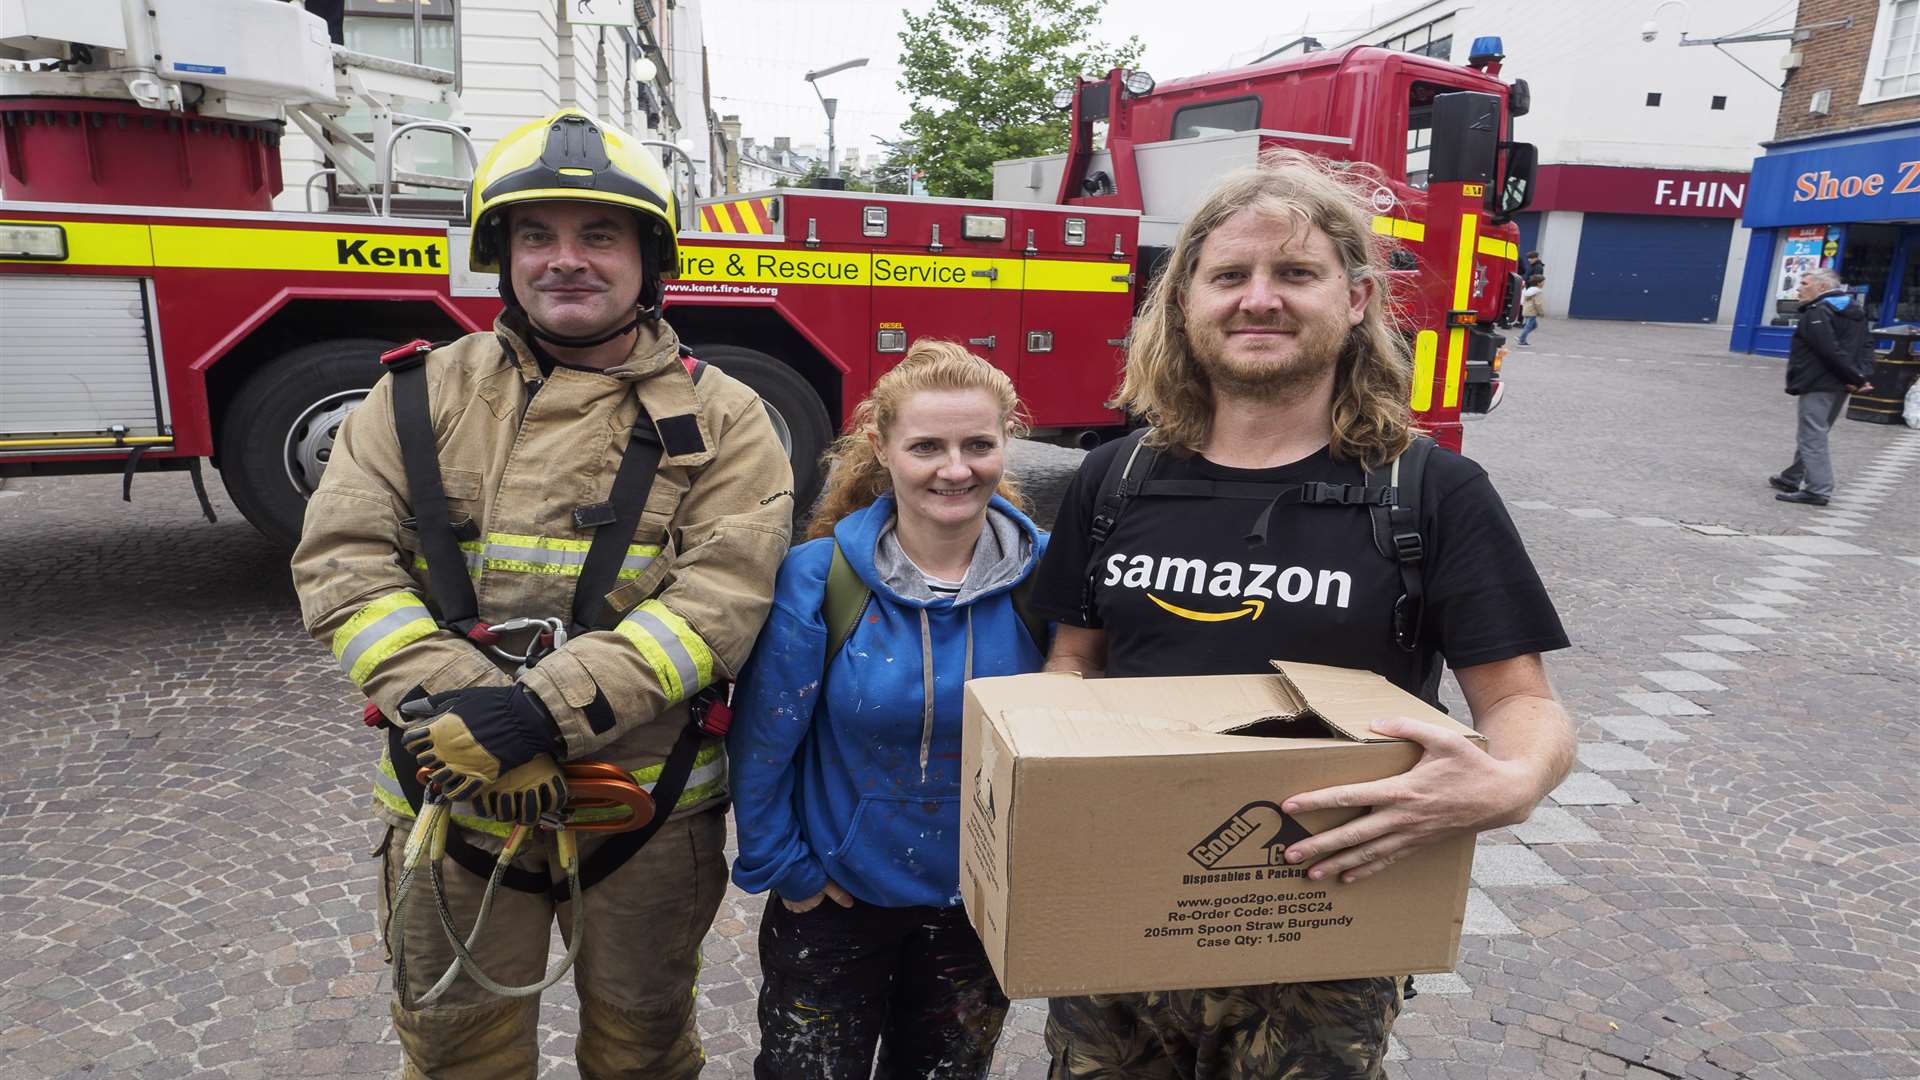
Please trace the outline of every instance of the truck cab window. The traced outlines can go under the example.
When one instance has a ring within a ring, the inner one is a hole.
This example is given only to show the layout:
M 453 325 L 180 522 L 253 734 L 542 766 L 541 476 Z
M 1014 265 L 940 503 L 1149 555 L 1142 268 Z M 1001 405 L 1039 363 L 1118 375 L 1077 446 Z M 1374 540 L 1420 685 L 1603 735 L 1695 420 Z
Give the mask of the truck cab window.
M 1176 111 L 1173 118 L 1171 138 L 1176 140 L 1201 136 L 1252 130 L 1258 127 L 1260 101 L 1256 96 L 1189 106 Z
M 1416 82 L 1411 85 L 1408 97 L 1405 170 L 1406 183 L 1416 189 L 1425 190 L 1427 186 L 1433 127 L 1433 98 L 1447 89 L 1432 83 Z

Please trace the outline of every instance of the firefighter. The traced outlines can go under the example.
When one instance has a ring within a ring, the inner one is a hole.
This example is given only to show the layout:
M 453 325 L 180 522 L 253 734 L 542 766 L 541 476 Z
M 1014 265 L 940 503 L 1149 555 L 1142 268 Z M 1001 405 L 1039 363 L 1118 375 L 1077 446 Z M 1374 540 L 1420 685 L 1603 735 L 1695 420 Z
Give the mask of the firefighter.
M 692 1013 L 699 946 L 724 893 L 725 756 L 719 729 L 700 719 L 703 703 L 746 659 L 766 612 L 792 523 L 791 467 L 760 399 L 743 384 L 688 357 L 660 313 L 664 278 L 676 273 L 675 204 L 668 176 L 641 146 L 572 109 L 510 132 L 477 168 L 470 194 L 472 267 L 499 273 L 505 308 L 491 331 L 388 359 L 394 366 L 342 427 L 292 563 L 305 623 L 391 727 L 375 778 L 375 815 L 386 825 L 380 915 L 389 945 L 404 944 L 407 984 L 392 1010 L 410 1077 L 535 1076 L 538 997 L 501 998 L 460 976 L 433 1003 L 410 1009 L 454 958 L 433 902 L 409 903 L 403 925 L 389 926 L 403 840 L 426 796 L 415 769 L 455 803 L 444 865 L 446 898 L 462 934 L 469 933 L 509 821 L 531 823 L 564 807 L 566 786 L 557 763 L 593 759 L 627 772 L 660 803 L 648 830 L 579 836 L 582 902 L 560 871 L 555 842 L 534 841 L 511 860 L 471 953 L 492 979 L 523 985 L 540 979 L 555 918 L 568 935 L 574 904 L 584 902 L 582 945 L 573 975 L 580 1002 L 578 1067 L 582 1077 L 695 1077 L 704 1062 Z

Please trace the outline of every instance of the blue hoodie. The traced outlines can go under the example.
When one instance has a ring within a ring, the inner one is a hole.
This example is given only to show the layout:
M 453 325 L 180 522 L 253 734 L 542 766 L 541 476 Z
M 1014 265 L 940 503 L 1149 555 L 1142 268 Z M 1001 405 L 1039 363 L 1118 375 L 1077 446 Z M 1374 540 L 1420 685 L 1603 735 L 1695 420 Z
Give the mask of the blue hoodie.
M 996 495 L 967 579 L 957 597 L 934 599 L 892 538 L 894 502 L 890 495 L 838 522 L 834 536 L 851 567 L 873 592 L 872 603 L 822 678 L 828 636 L 821 610 L 834 542 L 822 537 L 794 548 L 780 569 L 771 612 L 736 689 L 728 747 L 739 847 L 732 878 L 742 889 L 800 900 L 820 893 L 829 877 L 861 901 L 886 907 L 958 905 L 959 773 L 964 678 L 1037 672 L 1044 659 L 1012 606 L 1008 592 L 1036 568 L 1047 539 L 1027 517 Z M 929 658 L 932 709 L 925 704 Z

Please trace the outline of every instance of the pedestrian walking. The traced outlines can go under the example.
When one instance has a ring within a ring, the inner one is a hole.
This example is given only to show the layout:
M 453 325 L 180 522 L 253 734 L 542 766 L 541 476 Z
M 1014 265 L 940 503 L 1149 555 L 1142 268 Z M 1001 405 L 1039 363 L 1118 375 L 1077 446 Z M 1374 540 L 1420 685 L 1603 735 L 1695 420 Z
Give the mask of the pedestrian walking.
M 739 848 L 733 880 L 749 892 L 773 891 L 759 931 L 761 1048 L 754 1070 L 760 1080 L 863 1080 L 876 1073 L 899 1080 L 970 1080 L 986 1076 L 1008 1005 L 961 905 L 959 886 L 961 713 L 966 679 L 1039 671 L 1046 647 L 1046 624 L 1027 611 L 1025 585 L 1047 541 L 1019 507 L 1022 498 L 1005 468 L 1008 443 L 1022 433 L 1015 390 L 1005 374 L 955 343 L 921 340 L 874 387 L 831 452 L 830 484 L 810 530 L 815 538 L 793 550 L 782 566 L 770 621 L 739 685 L 730 740 Z
M 1132 336 L 1119 401 L 1152 427 L 1091 452 L 1068 490 L 1034 593 L 1039 611 L 1060 621 L 1046 668 L 1108 677 L 1266 673 L 1273 658 L 1368 669 L 1433 702 L 1442 660 L 1453 668 L 1486 748 L 1415 719 L 1380 719 L 1375 731 L 1419 743 L 1423 757 L 1408 773 L 1385 780 L 1294 794 L 1281 801 L 1287 815 L 1348 805 L 1372 808 L 1354 821 L 1291 846 L 1286 861 L 1329 885 L 1373 875 L 1424 843 L 1518 823 L 1570 770 L 1574 738 L 1538 654 L 1569 644 L 1557 614 L 1484 470 L 1413 435 L 1406 345 L 1387 316 L 1386 261 L 1371 227 L 1370 180 L 1289 150 L 1222 180 L 1182 228 Z M 1383 1077 L 1388 1034 L 1401 1006 L 1402 977 L 1053 998 L 1046 1030 L 1053 1080 L 1178 1076 L 1238 1080 L 1291 1076 L 1336 1080 Z M 1206 590 L 1224 608 L 1260 599 L 1265 617 L 1231 618 L 1161 602 L 1147 578 L 1110 570 L 1123 563 L 1154 562 L 1218 567 Z M 1340 591 L 1290 595 L 1269 585 L 1276 565 L 1342 581 Z M 1375 542 L 1373 501 L 1391 501 L 1392 542 Z
M 575 1058 L 582 1077 L 694 1078 L 704 1062 L 692 1006 L 700 944 L 725 891 L 725 748 L 699 711 L 747 657 L 768 606 L 792 525 L 791 468 L 764 407 L 751 388 L 688 357 L 661 314 L 662 280 L 677 270 L 674 190 L 655 153 L 573 109 L 509 132 L 476 170 L 470 194 L 472 268 L 498 272 L 506 307 L 490 331 L 404 353 L 340 429 L 291 566 L 307 629 L 331 648 L 390 733 L 374 777 L 374 814 L 386 825 L 378 916 L 397 967 L 393 1020 L 409 1077 L 534 1077 L 538 1067 L 538 991 L 556 916 L 578 954 L 573 973 L 580 1006 Z M 620 834 L 540 833 L 506 863 L 497 891 L 486 878 L 514 832 L 562 809 L 568 792 L 559 762 L 597 761 L 618 785 L 647 785 L 657 806 L 650 825 Z M 431 797 L 435 822 L 452 799 L 442 896 L 473 957 L 435 996 L 436 979 L 454 965 L 454 943 L 423 883 L 402 916 L 394 911 L 409 833 Z M 502 997 L 477 982 L 481 975 L 530 993 Z
M 1863 303 L 1848 291 L 1834 271 L 1820 267 L 1802 275 L 1797 289 L 1800 316 L 1790 342 L 1785 391 L 1796 398 L 1796 434 L 1794 459 L 1788 468 L 1768 478 L 1779 501 L 1814 506 L 1827 506 L 1835 489 L 1829 447 L 1829 431 L 1844 409 L 1848 393 L 1865 390 L 1872 363 L 1872 343 Z
M 1544 299 L 1544 275 L 1535 274 L 1527 279 L 1527 283 L 1522 293 L 1521 313 L 1525 317 L 1517 345 L 1523 347 L 1529 346 L 1529 337 L 1537 328 L 1539 319 L 1543 313 Z
M 1524 260 L 1520 271 L 1523 277 L 1529 280 L 1537 276 L 1544 278 L 1545 274 L 1545 267 L 1538 250 L 1525 252 Z

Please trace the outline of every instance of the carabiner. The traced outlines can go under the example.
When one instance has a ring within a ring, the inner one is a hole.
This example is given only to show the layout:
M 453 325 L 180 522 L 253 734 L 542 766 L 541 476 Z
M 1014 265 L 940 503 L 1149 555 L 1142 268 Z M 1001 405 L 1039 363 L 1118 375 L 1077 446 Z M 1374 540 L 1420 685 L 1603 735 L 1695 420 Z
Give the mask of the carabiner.
M 565 644 L 567 637 L 565 623 L 559 618 L 522 616 L 482 627 L 486 634 L 496 639 L 503 635 L 512 634 L 538 626 L 542 629 L 528 641 L 524 653 L 515 653 L 497 643 L 486 644 L 485 648 L 500 659 L 519 665 L 522 672 L 532 667 L 542 657 Z
M 656 815 L 657 809 L 650 793 L 640 787 L 629 772 L 606 762 L 584 761 L 564 764 L 562 770 L 567 786 L 568 799 L 559 816 L 561 828 L 579 832 L 612 833 L 629 831 L 646 826 Z M 602 820 L 597 812 L 592 815 L 593 820 L 582 820 L 580 812 L 623 809 L 629 811 L 624 815 Z

